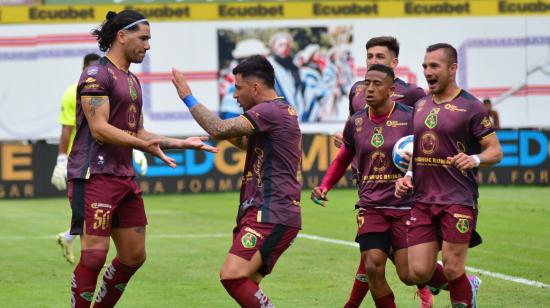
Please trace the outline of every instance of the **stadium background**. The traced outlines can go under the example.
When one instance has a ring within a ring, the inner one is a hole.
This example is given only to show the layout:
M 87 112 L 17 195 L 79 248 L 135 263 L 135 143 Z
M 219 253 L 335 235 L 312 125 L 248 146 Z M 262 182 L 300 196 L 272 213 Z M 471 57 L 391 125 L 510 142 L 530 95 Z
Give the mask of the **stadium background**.
M 312 33 L 312 29 L 324 29 L 324 41 L 312 35 L 298 37 L 293 50 L 296 55 L 310 44 L 317 43 L 328 52 L 336 46 L 347 54 L 354 81 L 365 73 L 365 41 L 372 36 L 388 34 L 398 37 L 402 47 L 398 76 L 426 88 L 420 64 L 426 45 L 442 41 L 453 43 L 460 52 L 459 85 L 481 98 L 492 98 L 504 129 L 497 131 L 505 157 L 500 164 L 480 171 L 482 217 L 487 244 L 472 253 L 471 260 L 478 269 L 487 269 L 487 306 L 516 307 L 544 307 L 550 305 L 548 249 L 548 211 L 550 156 L 550 0 L 376 1 L 275 1 L 271 2 L 229 1 L 144 1 L 0 0 L 0 200 L 0 259 L 4 273 L 10 268 L 22 271 L 26 278 L 3 276 L 0 285 L 9 286 L 0 291 L 0 307 L 26 307 L 30 298 L 66 300 L 66 285 L 33 285 L 30 280 L 44 281 L 43 273 L 67 278 L 71 269 L 55 272 L 62 261 L 52 244 L 35 244 L 48 237 L 43 233 L 53 234 L 68 221 L 65 198 L 42 198 L 61 197 L 66 193 L 56 191 L 49 182 L 55 159 L 60 128 L 57 122 L 62 92 L 78 77 L 83 54 L 97 50 L 95 42 L 87 33 L 104 18 L 106 12 L 129 7 L 143 11 L 152 22 L 152 48 L 143 64 L 132 67 L 140 77 L 146 94 L 145 119 L 147 129 L 173 136 L 182 136 L 202 133 L 178 100 L 169 80 L 169 70 L 174 66 L 188 73 L 196 96 L 213 110 L 218 110 L 220 101 L 220 74 L 236 41 L 222 49 L 223 36 L 246 38 L 246 29 L 260 29 L 267 47 L 267 34 L 286 29 L 292 33 Z M 175 194 L 145 197 L 152 215 L 152 247 L 166 247 L 169 232 L 216 234 L 220 226 L 229 235 L 237 197 L 234 193 L 206 194 L 196 197 L 205 208 L 215 210 L 213 203 L 227 203 L 220 215 L 224 219 L 207 221 L 200 218 L 206 213 L 188 205 L 196 201 L 187 193 L 206 192 L 214 193 L 238 190 L 245 154 L 224 143 L 215 142 L 222 151 L 216 155 L 184 151 L 170 152 L 178 160 L 178 168 L 171 169 L 149 156 L 149 173 L 138 179 L 145 194 Z M 317 185 L 336 152 L 329 137 L 344 125 L 344 108 L 338 106 L 332 119 L 315 123 L 302 123 L 304 138 L 303 176 L 304 189 Z M 354 191 L 344 190 L 335 195 L 351 204 L 321 214 L 310 207 L 305 189 L 303 203 L 306 220 L 305 232 L 333 238 L 351 240 L 353 232 L 351 213 Z M 332 288 L 339 294 L 334 302 L 324 295 L 315 296 L 316 307 L 335 307 L 347 293 L 356 263 L 356 251 L 345 249 L 346 261 L 339 259 L 345 253 L 336 249 L 322 269 L 334 266 L 344 273 L 340 283 L 336 274 L 332 284 L 319 283 L 320 293 Z M 146 297 L 141 303 L 138 293 L 128 294 L 120 305 L 131 307 L 147 307 L 152 302 L 177 307 L 187 306 L 166 301 L 161 291 L 138 279 L 136 289 L 150 291 L 155 301 Z M 217 294 L 208 306 L 229 306 L 223 290 L 203 286 L 188 292 L 174 290 L 176 299 L 186 300 L 208 292 Z M 284 281 L 274 274 L 274 299 L 285 307 L 301 305 L 284 297 L 293 292 L 275 285 Z M 173 222 L 163 215 L 170 211 L 182 215 L 189 228 L 166 228 Z M 342 41 L 330 40 L 331 33 L 344 28 L 349 35 Z M 152 260 L 144 269 L 145 276 L 159 268 L 171 272 Z M 301 267 L 281 267 L 282 275 L 290 275 Z M 347 228 L 327 231 L 324 225 L 347 224 Z M 36 213 L 34 223 L 23 223 L 29 212 Z M 46 266 L 43 271 L 35 272 L 27 263 Z M 331 277 L 335 273 L 321 271 L 313 274 L 318 282 L 323 273 Z M 23 241 L 30 241 L 33 247 L 24 246 L 25 254 L 18 252 Z M 527 293 L 532 300 L 526 306 L 520 299 Z M 189 250 L 171 249 L 184 258 Z M 327 253 L 326 248 L 313 247 L 313 253 Z M 351 188 L 352 184 L 344 179 L 338 186 Z M 186 278 L 176 278 L 169 283 L 176 285 Z M 304 256 L 311 256 L 304 248 L 297 248 Z M 413 308 L 412 299 L 400 303 Z M 289 252 L 293 258 L 301 258 L 297 252 Z M 63 214 L 49 217 L 50 210 Z M 153 257 L 172 257 L 153 252 Z M 364 305 L 373 306 L 369 295 Z M 203 227 L 214 221 L 217 227 Z M 211 266 L 218 266 L 221 260 L 215 260 Z M 155 231 L 154 223 L 164 226 Z M 211 252 L 212 247 L 197 246 Z M 158 277 L 157 283 L 164 282 L 165 277 Z M 29 199 L 13 202 L 5 199 Z M 297 293 L 311 291 L 306 287 Z M 218 243 L 227 246 L 227 239 Z M 398 286 L 398 295 L 405 289 Z M 393 276 L 392 286 L 398 284 Z

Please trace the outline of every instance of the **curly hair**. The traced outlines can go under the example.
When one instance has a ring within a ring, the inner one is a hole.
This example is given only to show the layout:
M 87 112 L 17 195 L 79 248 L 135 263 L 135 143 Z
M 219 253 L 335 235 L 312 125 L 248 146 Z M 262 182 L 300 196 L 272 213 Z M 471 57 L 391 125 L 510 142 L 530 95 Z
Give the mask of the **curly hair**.
M 114 11 L 109 11 L 106 16 L 106 20 L 99 26 L 91 31 L 91 35 L 96 36 L 99 44 L 99 49 L 104 52 L 110 48 L 119 30 L 134 31 L 138 30 L 138 23 L 126 29 L 127 26 L 135 22 L 146 18 L 144 15 L 134 10 L 124 10 L 116 14 Z M 145 19 L 143 23 L 148 25 L 149 24 Z

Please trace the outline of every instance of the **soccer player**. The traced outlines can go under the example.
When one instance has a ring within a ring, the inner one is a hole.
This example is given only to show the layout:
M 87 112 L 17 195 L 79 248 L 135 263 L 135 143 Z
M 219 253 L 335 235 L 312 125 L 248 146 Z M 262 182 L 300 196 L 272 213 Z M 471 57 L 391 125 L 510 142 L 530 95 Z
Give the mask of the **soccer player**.
M 409 285 L 412 284 L 408 276 L 406 223 L 409 218 L 410 200 L 406 198 L 397 198 L 394 194 L 395 180 L 401 177 L 401 172 L 392 162 L 392 152 L 394 144 L 403 136 L 412 134 L 412 108 L 395 102 L 391 99 L 394 88 L 394 72 L 390 67 L 379 64 L 373 64 L 369 68 L 364 81 L 364 94 L 367 107 L 351 116 L 346 123 L 343 140 L 344 144 L 335 160 L 331 164 L 320 186 L 313 189 L 311 197 L 314 202 L 324 202 L 328 192 L 344 174 L 346 169 L 353 159 L 357 162 L 357 170 L 359 178 L 358 191 L 359 199 L 356 204 L 358 229 L 357 236 L 364 262 L 372 296 L 377 307 L 395 307 L 394 296 L 385 278 L 385 266 L 391 248 L 398 275 L 402 281 Z
M 101 288 L 96 296 L 94 307 L 113 307 L 121 296 L 129 280 L 145 260 L 145 227 L 147 223 L 141 191 L 135 181 L 135 171 L 132 165 L 132 148 L 137 148 L 156 156 L 172 167 L 176 167 L 174 160 L 165 155 L 161 148 L 192 148 L 213 151 L 218 150 L 203 143 L 206 138 L 192 137 L 185 139 L 173 139 L 152 134 L 143 128 L 142 95 L 139 80 L 129 69 L 131 63 L 141 63 L 149 49 L 150 30 L 148 20 L 141 14 L 132 10 L 124 10 L 119 13 L 109 12 L 104 22 L 91 33 L 98 38 L 100 50 L 108 52 L 96 65 L 91 65 L 82 73 L 77 88 L 77 130 L 68 163 L 69 194 L 72 210 L 71 234 L 81 234 L 81 255 L 71 280 L 71 299 L 73 307 L 89 307 L 92 301 L 98 276 L 105 262 L 111 237 L 115 243 L 117 254 L 105 271 Z
M 452 307 L 476 307 L 476 297 L 480 282 L 476 276 L 467 277 L 465 273 L 465 262 L 469 246 L 475 246 L 482 241 L 476 231 L 478 188 L 476 177 L 478 167 L 482 164 L 488 166 L 499 162 L 502 158 L 501 147 L 487 113 L 480 101 L 464 90 L 459 88 L 456 82 L 457 62 L 457 53 L 454 47 L 445 43 L 438 43 L 428 47 L 422 64 L 431 95 L 416 103 L 413 123 L 414 131 L 414 147 L 411 173 L 396 182 L 396 195 L 402 197 L 413 191 L 413 199 L 410 222 L 408 233 L 410 274 L 415 283 L 425 283 L 431 286 L 449 288 Z M 437 257 L 441 247 L 443 267 L 437 266 Z
M 488 112 L 489 118 L 491 121 L 493 125 L 494 129 L 500 129 L 500 126 L 499 113 L 492 107 L 492 103 L 491 99 L 487 98 L 486 97 L 483 101 L 484 106 Z
M 221 120 L 195 99 L 182 73 L 173 69 L 173 82 L 179 94 L 195 119 L 213 138 L 230 140 L 233 144 L 247 151 L 242 183 L 239 207 L 237 217 L 237 225 L 233 231 L 233 242 L 220 272 L 221 283 L 238 304 L 244 307 L 272 307 L 270 300 L 259 287 L 261 280 L 270 273 L 281 254 L 287 249 L 301 228 L 300 188 L 302 184 L 298 181 L 301 159 L 301 134 L 295 109 L 278 96 L 274 88 L 275 82 L 274 69 L 265 57 L 257 55 L 245 59 L 232 70 L 236 78 L 234 96 L 244 110 L 244 114 L 236 118 Z
M 61 191 L 66 189 L 67 177 L 67 158 L 71 150 L 74 137 L 76 132 L 75 128 L 76 124 L 76 92 L 78 83 L 74 83 L 66 89 L 63 95 L 61 113 L 59 118 L 59 122 L 62 126 L 62 130 L 58 147 L 58 154 L 56 164 L 52 173 L 51 182 L 54 187 Z M 60 233 L 56 236 L 57 242 L 60 246 L 64 257 L 69 263 L 74 264 L 73 242 L 76 235 L 70 234 L 70 229 Z M 139 166 L 141 175 L 145 175 L 148 166 L 146 158 L 142 151 L 133 149 L 133 159 Z M 101 57 L 94 53 L 86 54 L 83 60 L 83 71 L 91 64 L 96 64 Z
M 400 48 L 399 43 L 395 37 L 387 36 L 380 36 L 369 39 L 366 44 L 367 57 L 366 61 L 367 69 L 374 64 L 379 64 L 387 66 L 395 70 L 399 63 L 398 59 Z M 423 89 L 415 85 L 407 83 L 401 79 L 396 77 L 394 81 L 394 91 L 391 98 L 393 101 L 410 106 L 414 106 L 414 103 L 426 95 Z M 345 306 L 347 308 L 359 307 L 369 288 L 362 254 L 361 256 L 350 296 Z M 355 83 L 352 87 L 349 94 L 349 103 L 350 117 L 357 112 L 365 109 L 365 81 L 362 80 Z M 428 308 L 432 306 L 432 298 L 427 288 L 421 288 L 418 294 L 422 302 L 422 308 Z M 335 133 L 334 143 L 337 147 L 341 147 L 342 143 L 342 132 Z M 357 167 L 356 161 L 352 161 L 352 170 L 354 180 Z

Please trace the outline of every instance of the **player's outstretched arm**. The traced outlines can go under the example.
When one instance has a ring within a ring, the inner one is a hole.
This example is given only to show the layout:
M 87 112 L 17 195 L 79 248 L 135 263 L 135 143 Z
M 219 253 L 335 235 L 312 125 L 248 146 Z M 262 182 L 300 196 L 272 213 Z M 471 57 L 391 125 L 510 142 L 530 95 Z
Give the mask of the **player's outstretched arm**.
M 323 179 L 321 184 L 317 187 L 313 189 L 311 196 L 312 201 L 318 205 L 325 206 L 325 202 L 329 200 L 326 197 L 327 194 L 342 177 L 344 175 L 347 168 L 352 161 L 355 154 L 353 150 L 348 149 L 348 148 L 344 146 L 340 148 L 337 156 L 331 163 Z
M 208 137 L 204 136 L 200 137 L 191 137 L 183 139 L 175 138 L 171 138 L 155 134 L 148 131 L 144 129 L 143 121 L 143 115 L 141 115 L 139 125 L 137 137 L 140 139 L 148 141 L 151 140 L 159 140 L 160 145 L 161 149 L 193 149 L 202 150 L 210 152 L 217 153 L 219 149 L 204 142 L 208 140 Z
M 92 137 L 98 141 L 104 143 L 127 147 L 136 148 L 149 153 L 158 157 L 171 167 L 175 167 L 175 160 L 169 157 L 161 150 L 160 145 L 161 140 L 157 139 L 147 140 L 143 140 L 128 134 L 108 123 L 109 113 L 109 98 L 106 96 L 82 96 L 81 101 L 82 107 L 87 121 L 90 127 Z
M 223 120 L 213 113 L 205 106 L 197 101 L 193 96 L 190 88 L 182 72 L 176 69 L 172 69 L 173 76 L 172 81 L 180 97 L 188 107 L 192 115 L 200 126 L 210 135 L 214 138 L 224 140 L 239 137 L 251 135 L 254 133 L 254 128 L 249 121 L 243 117 L 239 117 Z

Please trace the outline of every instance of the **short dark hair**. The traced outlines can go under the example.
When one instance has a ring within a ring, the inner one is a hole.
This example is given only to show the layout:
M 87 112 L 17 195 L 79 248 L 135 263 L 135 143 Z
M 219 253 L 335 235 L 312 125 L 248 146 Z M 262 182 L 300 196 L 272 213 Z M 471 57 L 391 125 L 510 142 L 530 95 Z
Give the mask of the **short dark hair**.
M 385 73 L 392 81 L 395 79 L 395 75 L 393 69 L 385 65 L 379 64 L 374 64 L 370 66 L 369 67 L 367 71 L 367 72 L 372 71 L 377 71 Z
M 399 43 L 395 37 L 387 36 L 380 36 L 378 37 L 374 37 L 367 41 L 366 46 L 366 50 L 367 50 L 372 47 L 377 46 L 383 46 L 388 48 L 393 53 L 396 58 L 398 58 L 400 48 Z
M 94 53 L 89 53 L 84 56 L 83 62 L 83 66 L 86 67 L 91 63 L 91 62 L 96 61 L 100 59 L 100 57 L 98 54 Z
M 491 104 L 492 103 L 491 100 L 492 99 L 486 98 L 484 100 L 483 98 L 483 103 L 486 104 Z
M 273 67 L 270 63 L 264 56 L 260 55 L 253 55 L 245 59 L 236 66 L 232 71 L 233 75 L 241 74 L 243 78 L 251 77 L 255 77 L 260 79 L 270 88 L 274 88 L 275 82 L 275 76 Z
M 106 20 L 99 26 L 91 31 L 92 35 L 97 37 L 100 50 L 105 52 L 109 49 L 118 32 L 127 26 L 135 22 L 147 18 L 142 14 L 133 10 L 124 10 L 116 14 L 114 11 L 109 11 L 106 16 Z M 136 31 L 138 28 L 138 24 L 134 24 L 134 25 L 126 29 L 126 31 Z M 149 25 L 148 21 L 146 20 L 141 23 Z
M 453 64 L 454 63 L 458 63 L 457 56 L 457 52 L 455 48 L 451 45 L 447 43 L 436 43 L 438 44 L 434 44 L 427 47 L 426 52 L 432 52 L 441 49 L 443 49 L 448 61 L 449 65 Z

